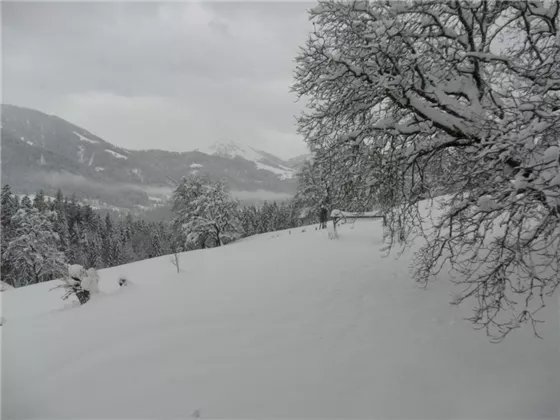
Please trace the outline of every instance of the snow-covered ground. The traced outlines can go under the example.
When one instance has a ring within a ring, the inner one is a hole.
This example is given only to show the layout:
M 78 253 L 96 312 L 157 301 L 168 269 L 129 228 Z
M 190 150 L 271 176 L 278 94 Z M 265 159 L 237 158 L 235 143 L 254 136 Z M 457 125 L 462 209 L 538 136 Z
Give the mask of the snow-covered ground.
M 0 281 L 0 292 L 13 289 L 13 286 L 10 285 L 2 281 Z
M 33 142 L 30 141 L 25 139 L 22 135 L 20 138 L 20 140 L 23 142 L 27 143 L 29 145 L 33 145 Z
M 82 141 L 94 144 L 97 144 L 98 142 L 98 141 L 90 139 L 87 137 L 79 133 L 74 131 L 73 133 Z
M 382 232 L 380 220 L 366 220 L 340 226 L 338 240 L 329 240 L 327 230 L 317 231 L 312 227 L 257 236 L 220 248 L 182 254 L 180 275 L 167 256 L 100 271 L 102 293 L 80 308 L 59 301 L 60 291 L 48 291 L 54 284 L 43 284 L 2 292 L 5 323 L 2 329 L 2 418 L 270 418 L 390 418 L 395 419 L 450 418 L 556 418 L 560 401 L 560 328 L 554 299 L 541 315 L 548 320 L 541 330 L 543 341 L 533 337 L 529 328 L 514 332 L 505 342 L 495 345 L 463 319 L 471 310 L 448 305 L 450 288 L 443 275 L 428 291 L 417 288 L 408 271 L 411 256 L 408 252 L 399 260 L 381 257 Z M 124 274 L 133 284 L 118 289 L 117 279 Z
M 121 159 L 128 159 L 128 157 L 116 152 L 109 149 L 105 149 L 106 152 L 111 154 L 112 155 L 116 158 Z

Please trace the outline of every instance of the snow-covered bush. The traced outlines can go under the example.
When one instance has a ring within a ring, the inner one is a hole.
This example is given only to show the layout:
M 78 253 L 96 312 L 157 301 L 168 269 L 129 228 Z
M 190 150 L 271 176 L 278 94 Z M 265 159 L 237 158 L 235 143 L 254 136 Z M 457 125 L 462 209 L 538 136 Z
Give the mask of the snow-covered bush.
M 72 294 L 76 296 L 82 306 L 90 299 L 91 295 L 99 292 L 98 284 L 99 278 L 97 271 L 94 268 L 86 269 L 82 265 L 75 264 L 68 266 L 68 274 L 60 280 L 64 283 L 55 287 L 54 289 L 61 288 L 65 289 L 66 291 L 62 298 L 64 300 L 68 299 Z

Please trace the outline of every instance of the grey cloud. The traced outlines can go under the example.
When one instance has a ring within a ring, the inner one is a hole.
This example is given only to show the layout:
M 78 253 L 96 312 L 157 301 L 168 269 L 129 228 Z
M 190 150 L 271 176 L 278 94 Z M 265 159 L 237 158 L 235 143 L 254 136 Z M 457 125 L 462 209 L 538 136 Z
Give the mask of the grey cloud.
M 302 141 L 296 137 L 293 116 L 301 110 L 289 90 L 295 53 L 305 40 L 309 25 L 305 11 L 311 4 L 293 3 L 4 3 L 3 8 L 3 70 L 4 102 L 37 108 L 61 116 L 124 147 L 161 147 L 135 127 L 134 120 L 140 118 L 147 134 L 152 124 L 173 150 L 186 150 L 210 141 L 231 140 L 245 142 L 285 156 L 302 153 L 305 149 Z M 109 109 L 115 114 L 106 116 Z
M 113 193 L 116 194 L 128 191 L 136 191 L 145 193 L 149 195 L 169 197 L 172 193 L 173 189 L 169 187 L 130 184 L 126 183 L 118 183 L 110 184 L 102 183 L 88 179 L 82 176 L 65 172 L 38 172 L 33 179 L 36 179 L 45 182 L 54 188 L 69 189 L 70 191 L 83 188 Z

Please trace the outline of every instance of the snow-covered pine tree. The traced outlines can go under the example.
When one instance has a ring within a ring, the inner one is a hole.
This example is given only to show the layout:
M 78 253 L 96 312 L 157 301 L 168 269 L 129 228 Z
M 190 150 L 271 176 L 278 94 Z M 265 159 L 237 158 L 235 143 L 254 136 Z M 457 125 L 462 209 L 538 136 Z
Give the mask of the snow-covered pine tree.
M 13 194 L 9 185 L 2 186 L 1 197 L 1 237 L 0 256 L 4 254 L 9 244 L 15 235 L 15 229 L 11 219 L 18 212 L 18 204 L 15 199 L 15 195 Z M 2 258 L 1 263 L 1 277 L 3 281 L 13 286 L 13 267 L 10 260 Z
M 63 195 L 62 190 L 58 189 L 53 202 L 53 210 L 57 212 L 59 214 L 65 214 L 64 196 Z
M 264 233 L 268 232 L 269 223 L 268 221 L 272 218 L 272 213 L 270 204 L 265 200 L 259 211 L 258 223 L 257 225 L 258 233 Z
M 40 211 L 44 211 L 47 209 L 47 205 L 45 199 L 44 190 L 39 190 L 41 191 L 37 192 L 33 200 L 33 207 L 39 210 Z
M 125 224 L 122 229 L 120 238 L 122 253 L 122 260 L 121 264 L 128 263 L 132 262 L 137 260 L 135 252 L 133 248 L 132 241 L 132 235 L 127 234 L 127 229 Z
M 80 224 L 76 220 L 71 226 L 69 230 L 69 245 L 66 254 L 68 261 L 72 264 L 76 264 L 85 265 L 85 252 L 84 254 L 86 240 L 84 231 Z
M 266 226 L 267 232 L 272 232 L 278 230 L 278 214 L 279 210 L 278 205 L 275 200 L 269 207 L 270 214 L 266 221 Z
M 56 215 L 56 218 L 54 222 L 54 231 L 58 234 L 59 238 L 59 250 L 65 253 L 69 252 L 68 251 L 70 242 L 70 238 L 67 220 L 64 212 L 60 213 L 57 211 L 55 211 Z
M 111 239 L 111 247 L 109 255 L 109 267 L 125 264 L 127 262 L 124 256 L 122 245 L 121 237 L 118 231 L 115 231 Z
M 47 211 L 42 212 L 34 208 L 22 208 L 10 219 L 15 227 L 14 239 L 8 245 L 2 256 L 2 261 L 6 260 L 13 267 L 14 273 L 13 279 L 15 287 L 50 280 L 64 274 L 66 265 L 66 258 L 58 249 L 58 237 L 53 226 L 54 213 Z
M 247 206 L 249 207 L 244 207 L 241 211 L 240 215 L 242 226 L 244 236 L 250 236 L 258 233 L 257 229 L 258 215 L 258 211 L 255 206 Z
M 22 208 L 31 209 L 33 206 L 32 202 L 28 195 L 25 195 L 21 200 L 21 206 Z
M 279 207 L 278 211 L 277 222 L 277 230 L 283 230 L 292 227 L 290 223 L 289 216 L 290 216 L 289 211 L 289 207 L 286 203 L 282 203 Z
M 102 254 L 103 264 L 105 267 L 109 267 L 113 266 L 113 232 L 113 224 L 110 215 L 107 213 L 105 217 L 104 228 L 102 234 L 102 247 L 103 245 Z
M 89 232 L 87 235 L 87 245 L 84 251 L 84 258 L 86 266 L 92 268 L 102 268 L 102 250 L 101 252 L 102 243 L 101 239 L 98 233 L 94 232 Z
M 506 2 L 492 1 L 416 2 L 322 1 L 310 13 L 315 29 L 296 59 L 294 91 L 308 100 L 308 109 L 298 120 L 299 131 L 319 161 L 334 168 L 335 186 L 364 199 L 379 198 L 390 230 L 403 233 L 406 241 L 419 232 L 425 215 L 419 211 L 418 199 L 444 193 L 449 194 L 439 200 L 444 207 L 416 261 L 416 277 L 423 285 L 447 263 L 464 290 L 456 304 L 468 298 L 475 306 L 471 321 L 499 339 L 524 322 L 536 325 L 535 315 L 560 284 L 560 83 L 559 2 Z M 443 164 L 447 170 L 443 173 L 436 168 Z
M 150 234 L 151 242 L 151 250 L 150 254 L 154 257 L 160 256 L 164 254 L 163 253 L 160 234 L 155 225 L 154 225 L 151 230 Z

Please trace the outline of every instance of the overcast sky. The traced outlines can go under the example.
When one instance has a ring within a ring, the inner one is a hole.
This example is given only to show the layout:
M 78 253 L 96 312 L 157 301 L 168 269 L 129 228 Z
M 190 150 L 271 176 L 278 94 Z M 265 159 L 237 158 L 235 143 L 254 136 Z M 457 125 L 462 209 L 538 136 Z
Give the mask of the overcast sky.
M 286 158 L 306 152 L 305 144 L 296 133 L 294 115 L 298 114 L 302 106 L 289 90 L 294 66 L 293 59 L 311 27 L 306 11 L 313 4 L 298 2 L 265 2 L 221 3 L 213 2 L 165 3 L 94 3 L 72 2 L 57 3 L 3 2 L 2 9 L 3 102 L 33 108 L 59 116 L 88 130 L 121 147 L 140 149 L 151 148 L 186 151 L 219 141 L 234 141 L 254 146 Z

